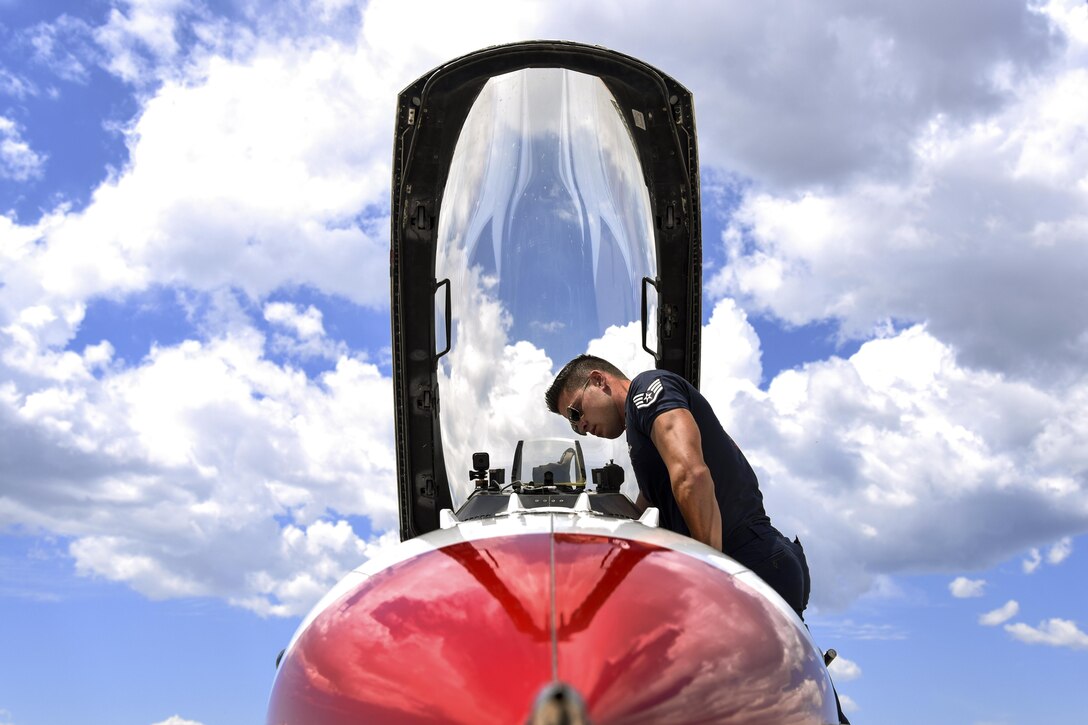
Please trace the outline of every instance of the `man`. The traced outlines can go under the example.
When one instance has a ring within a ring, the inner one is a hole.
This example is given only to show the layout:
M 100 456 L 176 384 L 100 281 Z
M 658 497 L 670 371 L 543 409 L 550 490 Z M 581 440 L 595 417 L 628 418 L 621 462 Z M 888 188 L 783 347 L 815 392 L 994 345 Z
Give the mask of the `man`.
M 604 438 L 616 438 L 626 430 L 631 459 L 639 488 L 638 507 L 657 506 L 662 527 L 690 536 L 723 552 L 758 574 L 801 616 L 808 602 L 810 583 L 806 559 L 799 540 L 790 541 L 769 524 L 755 474 L 742 453 L 722 427 L 707 400 L 683 378 L 669 371 L 651 370 L 629 379 L 607 360 L 583 354 L 567 363 L 545 394 L 548 409 L 565 417 L 578 435 L 592 434 Z

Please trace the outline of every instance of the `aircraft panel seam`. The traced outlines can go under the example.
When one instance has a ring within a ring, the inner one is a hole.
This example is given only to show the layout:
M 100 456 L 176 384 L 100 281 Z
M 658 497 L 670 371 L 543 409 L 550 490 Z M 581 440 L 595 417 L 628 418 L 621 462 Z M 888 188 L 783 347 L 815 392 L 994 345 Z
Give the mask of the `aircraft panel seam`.
M 553 515 L 550 521 L 550 540 L 549 544 L 550 572 L 550 609 L 552 676 L 554 682 L 558 682 L 558 638 L 556 576 L 556 544 L 555 517 Z

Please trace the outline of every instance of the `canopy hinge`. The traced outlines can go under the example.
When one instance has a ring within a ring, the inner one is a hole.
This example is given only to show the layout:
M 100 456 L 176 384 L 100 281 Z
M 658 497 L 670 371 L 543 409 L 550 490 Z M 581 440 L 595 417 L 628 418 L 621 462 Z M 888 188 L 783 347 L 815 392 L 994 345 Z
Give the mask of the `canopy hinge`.
M 432 217 L 428 212 L 425 204 L 421 203 L 415 208 L 415 213 L 411 216 L 410 225 L 414 228 L 420 231 L 429 231 L 432 227 Z
M 663 338 L 667 339 L 671 338 L 678 321 L 678 311 L 675 305 L 664 304 L 662 307 L 662 334 Z

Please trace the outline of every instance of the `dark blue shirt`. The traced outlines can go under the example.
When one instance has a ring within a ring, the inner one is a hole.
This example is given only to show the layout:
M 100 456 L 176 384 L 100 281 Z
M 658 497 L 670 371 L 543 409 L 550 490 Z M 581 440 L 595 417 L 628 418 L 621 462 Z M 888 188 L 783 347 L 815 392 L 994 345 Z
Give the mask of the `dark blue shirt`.
M 689 410 L 700 432 L 703 457 L 713 479 L 716 498 L 722 515 L 723 549 L 728 552 L 740 531 L 751 524 L 769 523 L 755 473 L 741 451 L 722 427 L 708 401 L 689 383 L 679 375 L 664 370 L 651 370 L 637 375 L 630 383 L 626 405 L 626 434 L 632 463 L 640 491 L 649 502 L 660 510 L 660 525 L 672 531 L 690 536 L 690 532 L 674 496 L 667 469 L 651 438 L 652 426 L 658 415 L 680 407 Z

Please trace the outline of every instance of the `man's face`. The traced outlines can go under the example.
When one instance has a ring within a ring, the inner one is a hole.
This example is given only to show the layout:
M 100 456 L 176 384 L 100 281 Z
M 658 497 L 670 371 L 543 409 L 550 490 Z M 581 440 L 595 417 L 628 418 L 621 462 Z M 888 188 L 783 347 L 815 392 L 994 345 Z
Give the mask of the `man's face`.
M 574 430 L 581 434 L 588 433 L 599 437 L 613 439 L 624 433 L 625 426 L 616 404 L 611 395 L 605 391 L 606 386 L 603 376 L 595 371 L 590 376 L 585 385 L 576 387 L 572 390 L 566 390 L 558 397 L 558 408 L 571 423 Z M 572 418 L 578 418 L 577 422 L 573 422 Z

